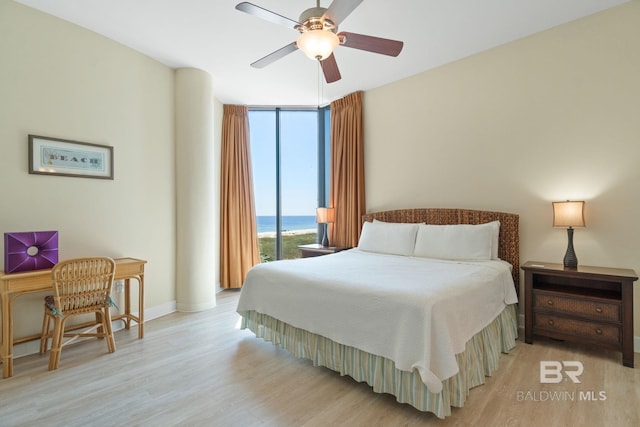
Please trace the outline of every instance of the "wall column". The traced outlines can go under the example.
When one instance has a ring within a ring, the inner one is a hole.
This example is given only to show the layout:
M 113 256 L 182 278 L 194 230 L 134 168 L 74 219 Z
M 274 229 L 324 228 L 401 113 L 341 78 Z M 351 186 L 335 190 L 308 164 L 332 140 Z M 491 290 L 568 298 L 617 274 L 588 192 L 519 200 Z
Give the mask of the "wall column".
M 215 228 L 215 207 L 216 183 L 214 163 L 214 100 L 211 76 L 206 71 L 190 68 L 176 69 L 175 91 L 176 105 L 176 202 L 177 233 L 176 264 L 176 294 L 177 310 L 191 312 L 204 310 L 215 306 L 216 266 L 215 241 L 217 234 Z

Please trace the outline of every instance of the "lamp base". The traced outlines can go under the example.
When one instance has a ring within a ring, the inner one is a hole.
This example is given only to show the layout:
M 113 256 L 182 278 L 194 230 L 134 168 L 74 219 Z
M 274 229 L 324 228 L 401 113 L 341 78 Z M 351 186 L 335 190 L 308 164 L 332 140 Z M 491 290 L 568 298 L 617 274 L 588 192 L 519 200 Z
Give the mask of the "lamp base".
M 329 242 L 327 230 L 327 224 L 324 224 L 323 230 L 324 230 L 323 236 L 322 243 L 321 243 L 323 247 L 330 247 Z
M 573 243 L 573 228 L 569 227 L 567 230 L 568 238 L 568 245 L 566 253 L 564 257 L 563 264 L 565 268 L 573 268 L 573 269 L 577 268 L 578 263 L 576 255 L 574 250 Z

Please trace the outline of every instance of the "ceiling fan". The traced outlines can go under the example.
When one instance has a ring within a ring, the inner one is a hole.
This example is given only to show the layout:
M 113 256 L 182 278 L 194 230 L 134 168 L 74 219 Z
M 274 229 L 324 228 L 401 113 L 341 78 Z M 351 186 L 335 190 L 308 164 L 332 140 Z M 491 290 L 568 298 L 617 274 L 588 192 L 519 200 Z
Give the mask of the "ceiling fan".
M 394 40 L 347 32 L 337 33 L 338 25 L 364 0 L 334 0 L 327 9 L 320 6 L 320 0 L 316 0 L 316 7 L 305 10 L 296 21 L 248 2 L 242 2 L 236 5 L 236 9 L 265 20 L 297 30 L 300 34 L 297 40 L 252 63 L 251 67 L 262 68 L 298 49 L 302 50 L 310 59 L 319 60 L 327 83 L 332 83 L 342 78 L 332 51 L 339 45 L 352 48 L 395 57 L 399 55 L 403 47 L 403 42 Z

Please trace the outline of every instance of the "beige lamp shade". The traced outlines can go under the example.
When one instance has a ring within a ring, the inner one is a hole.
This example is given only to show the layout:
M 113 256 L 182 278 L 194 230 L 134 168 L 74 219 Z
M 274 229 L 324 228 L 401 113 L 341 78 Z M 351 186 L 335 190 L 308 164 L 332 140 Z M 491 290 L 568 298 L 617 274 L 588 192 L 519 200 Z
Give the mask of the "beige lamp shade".
M 553 208 L 553 227 L 585 227 L 584 212 L 584 201 L 566 201 L 562 202 L 552 202 Z
M 322 207 L 324 208 L 317 208 L 316 213 L 317 213 L 316 218 L 316 222 L 319 223 L 333 223 L 335 220 L 335 212 L 334 208 L 326 208 Z

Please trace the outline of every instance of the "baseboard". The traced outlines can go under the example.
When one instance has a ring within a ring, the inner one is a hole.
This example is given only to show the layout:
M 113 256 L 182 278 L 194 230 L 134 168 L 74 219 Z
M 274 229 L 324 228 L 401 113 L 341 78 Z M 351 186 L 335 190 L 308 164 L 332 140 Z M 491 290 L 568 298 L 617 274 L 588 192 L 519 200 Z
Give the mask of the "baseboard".
M 523 314 L 519 314 L 518 319 L 518 323 L 519 333 L 523 335 L 524 333 L 524 316 Z M 636 353 L 640 353 L 640 336 L 634 336 L 634 352 Z
M 151 320 L 164 316 L 177 311 L 177 305 L 176 301 L 172 301 L 158 306 L 147 308 L 146 307 L 144 313 L 145 315 L 145 322 Z M 137 315 L 137 313 L 134 314 Z

